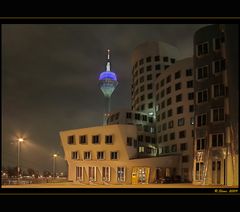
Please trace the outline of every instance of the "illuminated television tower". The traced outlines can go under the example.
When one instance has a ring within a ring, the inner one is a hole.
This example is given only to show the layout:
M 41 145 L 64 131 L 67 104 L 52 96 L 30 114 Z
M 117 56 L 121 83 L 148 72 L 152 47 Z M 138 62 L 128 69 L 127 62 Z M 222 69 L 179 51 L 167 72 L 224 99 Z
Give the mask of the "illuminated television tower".
M 108 54 L 107 58 L 106 71 L 102 72 L 99 77 L 99 84 L 100 88 L 103 93 L 105 97 L 105 106 L 104 121 L 104 125 L 106 125 L 108 116 L 110 115 L 110 102 L 111 96 L 118 84 L 117 78 L 115 73 L 110 71 L 110 51 L 108 48 Z

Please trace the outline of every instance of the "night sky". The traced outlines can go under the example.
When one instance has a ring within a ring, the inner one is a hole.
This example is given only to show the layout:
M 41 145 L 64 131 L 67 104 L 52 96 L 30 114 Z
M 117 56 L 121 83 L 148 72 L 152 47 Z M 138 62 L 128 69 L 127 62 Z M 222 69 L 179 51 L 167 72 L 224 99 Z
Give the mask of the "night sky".
M 2 161 L 4 166 L 17 166 L 17 137 L 24 137 L 26 141 L 22 144 L 21 157 L 21 165 L 22 169 L 33 168 L 40 171 L 47 170 L 52 171 L 52 154 L 57 153 L 61 155 L 57 160 L 57 172 L 66 172 L 66 165 L 58 131 L 101 125 L 103 120 L 104 102 L 103 96 L 98 86 L 98 76 L 105 68 L 108 47 L 111 51 L 111 68 L 118 76 L 119 84 L 112 97 L 112 110 L 116 111 L 119 109 L 130 108 L 130 100 L 131 68 L 130 64 L 131 54 L 135 47 L 146 41 L 162 41 L 176 46 L 179 50 L 182 58 L 192 56 L 193 33 L 204 25 L 190 24 L 148 24 L 144 25 L 122 24 L 84 24 L 64 25 L 60 24 L 32 25 L 11 24 L 2 26 L 2 135 Z

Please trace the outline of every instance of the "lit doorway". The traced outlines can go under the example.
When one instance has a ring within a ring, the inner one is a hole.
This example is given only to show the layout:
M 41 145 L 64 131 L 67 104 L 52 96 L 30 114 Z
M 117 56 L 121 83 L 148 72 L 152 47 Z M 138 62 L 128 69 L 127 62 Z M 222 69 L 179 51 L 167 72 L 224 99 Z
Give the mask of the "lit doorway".
M 149 182 L 149 178 L 150 168 L 146 167 L 135 167 L 133 168 L 132 177 L 132 184 L 147 184 Z

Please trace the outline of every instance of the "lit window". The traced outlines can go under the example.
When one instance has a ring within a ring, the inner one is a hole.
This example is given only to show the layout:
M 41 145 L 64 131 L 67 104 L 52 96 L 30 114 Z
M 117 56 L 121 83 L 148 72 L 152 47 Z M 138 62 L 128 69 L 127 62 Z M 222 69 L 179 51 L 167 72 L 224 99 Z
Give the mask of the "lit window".
M 143 146 L 139 146 L 139 153 L 144 153 L 144 147 Z

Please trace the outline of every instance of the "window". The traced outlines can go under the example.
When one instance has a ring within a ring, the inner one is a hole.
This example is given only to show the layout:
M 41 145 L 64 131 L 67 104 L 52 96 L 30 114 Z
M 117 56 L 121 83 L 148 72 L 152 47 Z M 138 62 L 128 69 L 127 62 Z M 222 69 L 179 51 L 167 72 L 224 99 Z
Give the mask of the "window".
M 197 102 L 199 103 L 203 103 L 208 101 L 208 91 L 206 88 L 205 90 L 199 91 L 197 93 Z
M 152 89 L 152 83 L 151 83 L 147 85 L 147 89 L 150 90 Z
M 187 143 L 183 143 L 181 144 L 180 145 L 180 150 L 182 151 L 186 151 L 187 149 Z
M 158 112 L 160 107 L 160 105 L 158 103 L 156 106 L 156 112 Z
M 89 167 L 89 173 L 88 174 L 90 183 L 91 182 L 95 182 L 97 178 L 96 176 L 97 172 L 96 171 L 96 167 Z
M 131 112 L 127 112 L 126 115 L 127 120 L 128 119 L 132 119 L 132 113 Z
M 143 103 L 141 106 L 141 111 L 145 110 L 145 105 Z
M 153 123 L 153 117 L 149 117 L 148 119 L 150 123 Z
M 145 151 L 144 147 L 142 146 L 140 146 L 139 149 L 139 153 L 144 153 Z
M 120 182 L 125 182 L 125 168 L 123 167 L 117 167 L 117 181 Z
M 204 150 L 205 149 L 206 139 L 204 138 L 200 138 L 198 139 L 197 140 L 197 144 L 196 149 L 199 150 Z
M 214 38 L 213 41 L 213 50 L 215 51 L 219 50 L 221 46 L 221 42 L 220 38 Z
M 183 131 L 179 131 L 179 138 L 185 138 L 186 136 L 186 131 L 184 129 Z
M 165 134 L 163 137 L 163 141 L 166 142 L 168 141 L 168 134 Z
M 223 146 L 224 142 L 224 134 L 222 133 L 218 133 L 220 134 L 212 134 L 210 135 L 212 146 L 213 147 L 218 147 Z
M 135 120 L 140 120 L 140 114 L 139 113 L 135 113 Z
M 212 85 L 212 97 L 215 98 L 221 97 L 225 95 L 224 89 L 225 91 L 224 84 L 214 84 L 216 85 Z
M 158 139 L 158 143 L 162 143 L 162 136 L 159 136 Z
M 163 61 L 166 62 L 168 62 L 168 57 L 163 57 Z
M 171 86 L 166 89 L 166 94 L 170 94 L 171 92 Z
M 205 126 L 207 121 L 207 114 L 200 114 L 202 115 L 198 115 L 197 118 L 197 127 Z
M 175 133 L 173 132 L 171 133 L 170 134 L 170 140 L 174 140 L 175 138 Z
M 144 86 L 143 84 L 140 88 L 140 92 L 143 92 L 144 90 Z
M 132 137 L 127 137 L 127 146 L 132 146 Z
M 152 80 L 152 75 L 150 74 L 151 75 L 147 75 L 147 80 Z
M 175 74 L 175 79 L 179 79 L 181 76 L 181 71 L 177 71 Z
M 218 61 L 213 61 L 213 74 L 217 74 L 225 70 L 225 60 L 216 60 Z
M 178 118 L 178 126 L 183 126 L 185 121 L 184 118 L 180 118 L 179 120 Z
M 156 143 L 155 137 L 152 137 L 151 139 L 151 143 L 153 144 L 157 144 Z
M 152 99 L 153 95 L 153 93 L 149 93 L 148 95 L 148 99 Z
M 146 58 L 146 62 L 151 62 L 151 56 L 150 56 Z
M 186 69 L 186 76 L 192 76 L 192 69 Z
M 150 136 L 145 136 L 145 139 L 146 143 L 150 143 Z
M 149 108 L 153 108 L 153 103 L 152 102 L 148 104 L 148 108 L 151 109 Z
M 139 135 L 138 137 L 138 141 L 141 142 L 143 142 L 143 135 Z
M 159 83 L 156 83 L 156 90 L 160 89 L 159 88 Z
M 206 43 L 202 43 L 198 45 L 197 46 L 196 51 L 197 49 L 197 56 L 200 56 L 208 54 L 209 51 L 208 42 L 204 42 Z
M 68 137 L 68 144 L 71 145 L 75 145 L 76 144 L 75 141 L 75 136 L 73 135 L 69 136 Z
M 165 101 L 162 101 L 161 104 L 161 109 L 164 109 L 165 107 Z
M 193 100 L 194 98 L 194 93 L 192 92 L 190 93 L 188 93 L 188 100 Z
M 142 74 L 144 72 L 144 68 L 143 67 L 139 69 L 139 73 Z
M 194 105 L 189 105 L 189 112 L 194 112 Z
M 187 88 L 193 88 L 193 80 L 189 80 L 191 81 L 187 81 Z
M 155 61 L 160 61 L 160 56 L 158 55 L 156 56 L 155 57 Z
M 167 153 L 169 153 L 169 146 L 165 146 L 164 148 L 164 152 Z
M 164 97 L 165 95 L 165 90 L 162 90 L 161 93 L 161 97 Z
M 188 161 L 188 156 L 182 156 L 182 161 L 183 163 L 187 163 Z
M 172 145 L 171 148 L 171 152 L 177 152 L 177 145 L 175 144 L 176 145 Z
M 165 71 L 169 66 L 170 65 L 165 65 L 164 68 Z
M 147 121 L 147 115 L 142 115 L 142 119 L 143 121 Z
M 118 158 L 118 152 L 111 152 L 110 155 L 111 160 L 117 160 Z
M 106 135 L 105 138 L 105 144 L 112 144 L 113 142 L 112 135 Z
M 139 80 L 141 84 L 143 81 L 144 83 L 144 76 L 141 76 Z
M 204 167 L 204 163 L 202 162 L 196 162 L 196 174 L 195 179 L 198 180 L 203 180 Z
M 162 114 L 162 119 L 163 121 L 166 117 L 166 113 L 164 111 Z
M 208 78 L 208 66 L 204 66 L 197 69 L 197 79 L 199 80 Z
M 194 125 L 194 121 L 195 121 L 193 116 L 192 118 L 191 116 L 190 121 L 190 125 Z
M 173 128 L 174 124 L 173 120 L 168 122 L 168 127 L 169 129 Z
M 183 113 L 183 106 L 179 106 L 178 108 L 177 106 L 177 114 L 179 114 Z
M 172 109 L 169 109 L 167 113 L 168 117 L 171 117 L 172 115 Z
M 217 108 L 211 109 L 211 121 L 213 122 L 224 121 L 224 107 L 219 107 L 221 108 Z
M 176 91 L 180 89 L 181 89 L 181 82 L 180 82 L 176 84 L 175 85 L 175 89 Z
M 169 75 L 168 77 L 167 75 L 166 83 L 172 82 L 171 81 L 171 75 Z
M 91 160 L 91 152 L 84 152 L 84 160 Z
M 99 135 L 96 135 L 92 136 L 92 143 L 95 144 L 99 144 Z
M 160 70 L 161 69 L 161 65 L 160 64 L 156 64 L 158 65 L 155 65 L 155 70 Z
M 175 59 L 173 58 L 171 58 L 170 61 L 172 64 L 175 63 Z
M 176 96 L 176 102 L 178 102 L 182 101 L 182 94 L 180 94 Z
M 76 180 L 79 181 L 83 181 L 83 175 L 84 177 L 83 173 L 84 167 L 76 167 Z
M 77 160 L 81 157 L 78 156 L 80 156 L 78 151 L 74 151 L 72 152 L 71 153 L 71 159 L 76 160 Z
M 165 80 L 163 78 L 160 83 L 160 86 L 163 87 L 165 83 Z
M 110 173 L 110 167 L 102 167 L 102 181 L 106 182 L 110 182 L 110 178 L 111 180 L 110 175 L 111 171 Z
M 99 151 L 101 152 L 97 152 L 97 159 L 100 160 L 101 160 L 105 159 L 105 155 L 103 151 Z
M 167 128 L 167 124 L 165 123 L 163 124 L 162 125 L 162 129 L 164 132 Z
M 171 97 L 167 99 L 167 106 L 170 105 L 171 105 Z
M 79 136 L 79 143 L 82 144 L 86 144 L 87 142 L 87 136 L 86 135 L 83 135 Z
M 144 59 L 142 59 L 139 61 L 139 65 L 143 65 L 144 61 Z
M 147 72 L 150 71 L 152 71 L 152 66 L 151 65 L 146 67 Z

